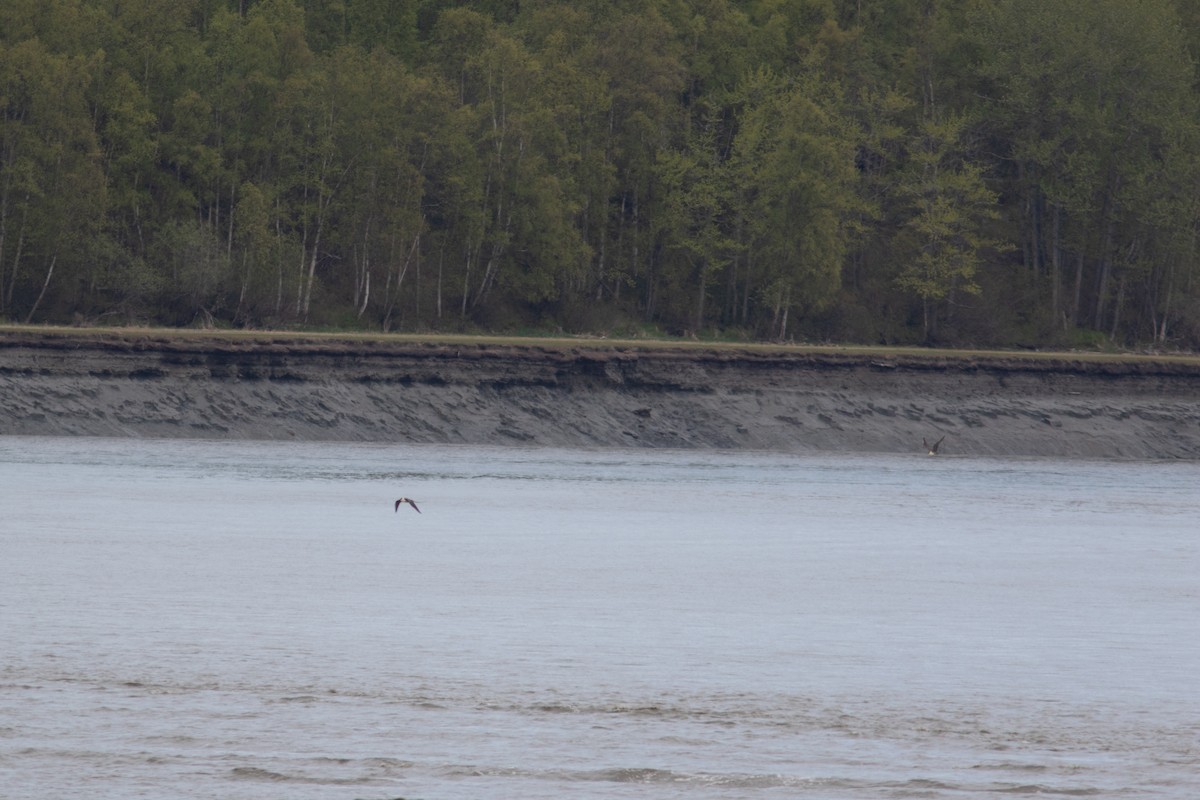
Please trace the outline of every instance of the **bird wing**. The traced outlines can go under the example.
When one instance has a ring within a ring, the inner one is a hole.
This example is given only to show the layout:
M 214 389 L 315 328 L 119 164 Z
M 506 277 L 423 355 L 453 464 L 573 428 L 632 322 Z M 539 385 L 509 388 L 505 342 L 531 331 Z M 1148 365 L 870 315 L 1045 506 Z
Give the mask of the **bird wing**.
M 397 499 L 395 502 L 394 507 L 395 513 L 396 511 L 397 513 L 400 506 L 404 501 L 402 497 L 401 499 Z

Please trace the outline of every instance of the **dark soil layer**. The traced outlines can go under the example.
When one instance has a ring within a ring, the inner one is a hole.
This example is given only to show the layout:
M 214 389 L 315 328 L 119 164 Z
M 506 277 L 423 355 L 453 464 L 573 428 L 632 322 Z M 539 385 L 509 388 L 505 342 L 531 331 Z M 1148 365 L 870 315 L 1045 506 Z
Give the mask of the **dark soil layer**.
M 149 334 L 42 333 L 0 330 L 0 434 L 426 442 L 542 446 L 716 448 L 791 451 L 921 452 L 922 439 L 944 437 L 943 454 L 1052 456 L 1091 458 L 1200 458 L 1200 361 L 1192 359 L 1116 359 L 978 354 L 611 344 L 596 340 L 574 344 L 502 343 L 272 336 L 234 337 Z

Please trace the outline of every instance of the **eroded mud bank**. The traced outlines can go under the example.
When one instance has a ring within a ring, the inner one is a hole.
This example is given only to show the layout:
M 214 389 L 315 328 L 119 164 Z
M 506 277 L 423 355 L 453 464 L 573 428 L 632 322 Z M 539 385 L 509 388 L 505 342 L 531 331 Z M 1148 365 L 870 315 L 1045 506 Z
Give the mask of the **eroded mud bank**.
M 611 346 L 600 342 L 574 347 L 271 338 L 232 340 L 208 337 L 57 335 L 0 333 L 0 434 L 378 441 L 602 447 L 744 448 L 789 451 L 919 452 L 922 438 L 946 435 L 945 454 L 1037 455 L 1094 458 L 1200 458 L 1200 365 L 1188 361 L 1110 362 L 1057 358 L 848 355 L 844 353 Z

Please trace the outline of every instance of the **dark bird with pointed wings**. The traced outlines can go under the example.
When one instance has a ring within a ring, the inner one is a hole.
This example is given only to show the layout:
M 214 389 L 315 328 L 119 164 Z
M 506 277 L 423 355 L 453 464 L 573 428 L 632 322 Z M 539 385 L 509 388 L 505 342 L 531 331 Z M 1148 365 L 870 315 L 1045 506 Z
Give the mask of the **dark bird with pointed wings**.
M 940 446 L 945 437 L 944 435 L 931 445 L 923 437 L 923 444 L 927 450 L 929 456 L 933 456 L 937 455 Z
M 402 504 L 408 504 L 419 513 L 421 513 L 415 502 L 411 498 L 401 497 L 395 501 L 394 509 L 397 513 Z

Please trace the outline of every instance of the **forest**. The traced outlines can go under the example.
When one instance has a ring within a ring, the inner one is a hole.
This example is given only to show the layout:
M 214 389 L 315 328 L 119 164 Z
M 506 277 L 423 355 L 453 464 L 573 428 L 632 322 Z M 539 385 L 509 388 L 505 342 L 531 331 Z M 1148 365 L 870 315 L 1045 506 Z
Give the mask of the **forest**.
M 4 0 L 0 5 L 0 322 L 431 331 L 557 332 L 762 340 L 1019 347 L 1200 347 L 1200 83 L 1200 0 L 57 0 Z

